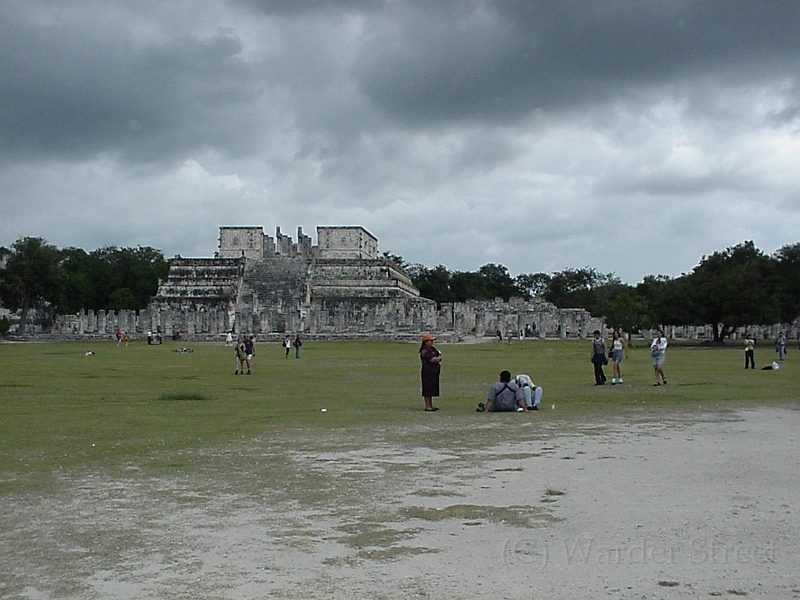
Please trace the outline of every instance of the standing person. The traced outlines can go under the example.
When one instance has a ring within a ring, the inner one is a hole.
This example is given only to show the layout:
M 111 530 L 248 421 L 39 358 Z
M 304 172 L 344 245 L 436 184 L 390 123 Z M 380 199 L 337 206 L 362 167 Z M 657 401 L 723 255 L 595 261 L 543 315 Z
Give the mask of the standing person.
M 539 410 L 539 405 L 543 395 L 543 390 L 540 386 L 536 386 L 530 377 L 526 374 L 518 374 L 515 378 L 515 384 L 521 389 L 527 410 Z
M 117 329 L 115 336 L 117 341 L 118 347 L 121 343 L 122 339 L 122 334 L 121 330 Z
M 785 360 L 786 352 L 786 340 L 784 332 L 780 332 L 776 340 L 775 345 L 775 350 L 778 354 L 781 361 Z
M 235 347 L 236 364 L 235 375 L 244 374 L 244 365 L 247 355 L 246 350 L 243 339 L 240 335 L 237 339 Z
M 303 343 L 301 339 L 300 334 L 297 334 L 295 339 L 292 344 L 294 346 L 295 350 L 295 359 L 300 359 L 301 349 Z
M 232 346 L 234 341 L 233 338 L 233 333 L 230 329 L 226 334 L 226 346 Z
M 250 335 L 249 337 L 245 336 L 243 342 L 245 349 L 245 360 L 247 367 L 247 374 L 251 374 L 251 362 L 255 354 L 254 336 Z
M 591 361 L 594 366 L 595 385 L 603 385 L 606 383 L 607 379 L 603 371 L 603 366 L 608 363 L 607 352 L 605 341 L 601 336 L 600 330 L 595 330 L 593 333 Z
M 622 384 L 623 380 L 621 376 L 621 366 L 620 364 L 623 359 L 623 353 L 626 360 L 628 357 L 628 351 L 627 344 L 619 331 L 615 329 L 612 335 L 612 345 L 610 353 L 612 364 L 613 373 L 612 376 L 612 385 Z
M 745 337 L 744 343 L 745 365 L 745 369 L 751 368 L 755 369 L 754 355 L 755 341 L 754 336 L 748 332 Z
M 518 412 L 527 411 L 523 394 L 521 390 L 516 383 L 511 382 L 511 373 L 505 370 L 500 373 L 499 382 L 494 382 L 488 392 L 485 412 L 520 411 Z
M 651 353 L 651 361 L 654 368 L 654 386 L 660 386 L 662 381 L 666 386 L 667 380 L 663 368 L 665 361 L 665 353 L 668 343 L 667 339 L 664 335 L 663 330 L 658 329 L 650 347 Z
M 429 334 L 423 335 L 419 352 L 421 363 L 421 380 L 422 394 L 424 401 L 424 410 L 428 412 L 437 411 L 438 407 L 433 407 L 433 397 L 437 397 L 440 395 L 439 382 L 441 368 L 442 354 L 439 350 L 434 347 L 433 343 L 436 339 L 435 335 Z
M 289 335 L 287 334 L 284 338 L 282 342 L 282 346 L 285 350 L 285 358 L 288 358 L 292 343 Z

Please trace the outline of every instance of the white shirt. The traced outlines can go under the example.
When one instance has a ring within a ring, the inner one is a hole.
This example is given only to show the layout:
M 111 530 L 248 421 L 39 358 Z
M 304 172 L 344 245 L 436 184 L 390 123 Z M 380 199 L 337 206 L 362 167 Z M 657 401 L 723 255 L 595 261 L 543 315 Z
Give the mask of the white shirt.
M 515 379 L 516 384 L 521 387 L 528 386 L 534 389 L 535 385 L 529 376 L 525 374 L 518 374 Z

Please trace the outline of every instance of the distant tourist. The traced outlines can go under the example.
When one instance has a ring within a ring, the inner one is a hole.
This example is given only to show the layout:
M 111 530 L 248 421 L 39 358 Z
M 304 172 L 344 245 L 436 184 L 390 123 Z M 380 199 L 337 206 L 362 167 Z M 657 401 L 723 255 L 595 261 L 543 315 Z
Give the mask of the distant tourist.
M 291 339 L 289 335 L 286 335 L 283 340 L 282 342 L 282 346 L 285 350 L 285 358 L 288 358 L 292 344 L 292 343 Z
M 244 367 L 247 355 L 245 346 L 244 341 L 240 335 L 236 340 L 235 350 L 236 364 L 235 375 L 239 375 L 244 374 Z
M 254 336 L 250 335 L 248 338 L 246 335 L 244 341 L 243 339 L 243 344 L 245 348 L 245 360 L 247 368 L 247 375 L 251 374 L 251 362 L 255 354 L 255 345 Z
M 627 345 L 621 333 L 616 328 L 613 332 L 610 352 L 610 356 L 612 361 L 612 385 L 622 384 L 623 380 L 621 374 L 621 362 L 623 359 L 623 353 L 626 360 L 628 357 L 628 350 Z
M 539 410 L 539 405 L 543 395 L 543 390 L 540 386 L 536 386 L 528 374 L 518 374 L 515 378 L 515 382 L 522 392 L 525 404 L 528 410 Z
M 440 396 L 440 389 L 439 382 L 441 369 L 442 353 L 434 347 L 433 343 L 436 339 L 435 335 L 429 334 L 423 335 L 419 352 L 421 363 L 421 380 L 422 394 L 424 401 L 424 410 L 430 412 L 439 410 L 433 406 L 433 398 Z
M 755 370 L 754 351 L 755 345 L 756 343 L 754 337 L 750 333 L 746 333 L 744 341 L 745 369 L 751 368 Z
M 487 394 L 487 400 L 485 408 L 486 412 L 527 411 L 524 398 L 523 393 L 516 383 L 511 382 L 511 373 L 505 370 L 500 373 L 499 380 L 492 384 Z
M 229 330 L 226 334 L 226 346 L 232 346 L 234 342 L 233 337 L 233 332 Z
M 665 357 L 665 353 L 668 343 L 663 331 L 659 329 L 650 346 L 651 356 L 651 361 L 654 368 L 654 386 L 660 386 L 662 382 L 666 385 L 667 381 L 664 371 Z
M 295 349 L 295 358 L 299 360 L 301 353 L 301 348 L 303 344 L 303 343 L 299 334 L 297 334 L 295 339 L 292 344 Z
M 608 363 L 607 352 L 605 341 L 602 337 L 599 330 L 595 330 L 593 333 L 591 358 L 590 359 L 594 367 L 595 385 L 604 385 L 607 380 L 602 367 Z
M 775 350 L 778 354 L 779 360 L 785 360 L 786 352 L 786 340 L 784 332 L 780 332 L 776 340 L 775 345 Z

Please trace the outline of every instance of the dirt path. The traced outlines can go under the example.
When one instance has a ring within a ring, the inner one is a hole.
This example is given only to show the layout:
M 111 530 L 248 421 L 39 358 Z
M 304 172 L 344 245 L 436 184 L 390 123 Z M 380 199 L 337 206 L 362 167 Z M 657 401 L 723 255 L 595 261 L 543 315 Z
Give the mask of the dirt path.
M 800 411 L 765 408 L 738 412 L 585 424 L 566 431 L 513 416 L 481 423 L 475 443 L 418 444 L 434 432 L 374 432 L 343 440 L 254 440 L 213 453 L 179 457 L 168 472 L 147 464 L 130 464 L 120 471 L 63 473 L 56 493 L 0 497 L 0 597 L 9 599 L 292 598 L 465 598 L 522 599 L 734 597 L 800 599 L 800 466 L 798 444 Z

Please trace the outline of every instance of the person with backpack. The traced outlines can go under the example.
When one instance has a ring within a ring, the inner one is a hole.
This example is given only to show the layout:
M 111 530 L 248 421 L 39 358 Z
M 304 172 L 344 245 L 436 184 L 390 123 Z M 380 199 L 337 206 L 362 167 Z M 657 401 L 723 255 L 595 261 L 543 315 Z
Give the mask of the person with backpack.
M 601 337 L 601 333 L 598 329 L 593 332 L 592 345 L 592 351 L 590 359 L 594 367 L 595 385 L 604 385 L 607 380 L 602 367 L 608 363 L 607 350 L 605 340 Z
M 517 384 L 511 381 L 511 375 L 510 371 L 505 370 L 500 373 L 499 381 L 493 383 L 487 394 L 487 401 L 485 407 L 485 412 L 501 412 L 508 411 L 527 412 L 528 410 L 525 404 L 523 393 Z
M 299 360 L 301 353 L 301 348 L 303 344 L 302 340 L 301 339 L 300 334 L 297 334 L 295 339 L 293 343 L 291 344 L 294 346 L 295 350 L 295 358 Z

